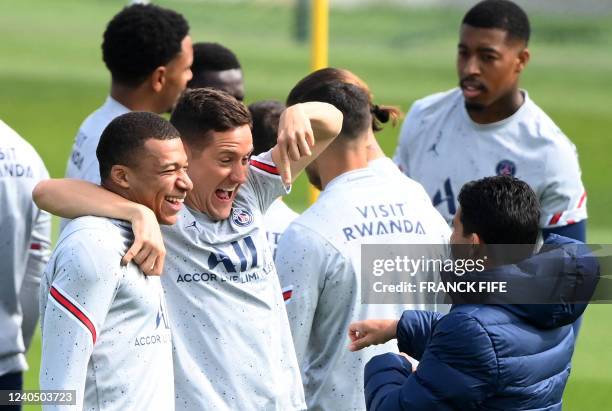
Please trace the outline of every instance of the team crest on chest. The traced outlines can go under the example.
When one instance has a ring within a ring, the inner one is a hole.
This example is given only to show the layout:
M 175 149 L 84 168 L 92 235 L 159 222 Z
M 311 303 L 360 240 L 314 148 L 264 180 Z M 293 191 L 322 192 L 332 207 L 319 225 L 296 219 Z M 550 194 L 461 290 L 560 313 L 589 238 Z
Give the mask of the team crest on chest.
M 250 225 L 253 221 L 253 214 L 248 210 L 241 208 L 232 208 L 232 214 L 231 218 L 233 223 L 240 227 L 245 227 Z
M 496 169 L 496 175 L 501 176 L 515 176 L 516 172 L 516 167 L 515 163 L 509 160 L 502 160 L 497 164 Z

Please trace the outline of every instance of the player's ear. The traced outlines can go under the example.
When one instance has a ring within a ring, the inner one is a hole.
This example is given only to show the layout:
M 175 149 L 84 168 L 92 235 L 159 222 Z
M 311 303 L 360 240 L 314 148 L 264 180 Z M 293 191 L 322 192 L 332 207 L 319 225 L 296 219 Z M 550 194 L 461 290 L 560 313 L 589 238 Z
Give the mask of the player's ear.
M 526 66 L 529 61 L 530 57 L 530 53 L 528 47 L 524 47 L 519 53 L 517 57 L 518 62 L 516 69 L 517 73 L 520 73 Z
M 473 233 L 469 235 L 470 239 L 470 243 L 474 245 L 474 246 L 478 246 L 482 244 L 483 242 L 479 234 L 475 233 Z
M 473 234 L 469 234 L 469 243 L 467 244 L 471 244 L 470 250 L 469 252 L 470 258 L 474 259 L 478 257 L 486 246 L 485 245 L 479 235 L 475 233 L 471 233 Z
M 158 66 L 151 74 L 149 80 L 152 88 L 155 92 L 160 93 L 163 88 L 165 84 L 166 80 L 166 66 Z
M 110 180 L 115 184 L 125 189 L 129 189 L 130 185 L 129 186 L 128 171 L 129 171 L 127 167 L 122 165 L 113 165 L 110 172 Z

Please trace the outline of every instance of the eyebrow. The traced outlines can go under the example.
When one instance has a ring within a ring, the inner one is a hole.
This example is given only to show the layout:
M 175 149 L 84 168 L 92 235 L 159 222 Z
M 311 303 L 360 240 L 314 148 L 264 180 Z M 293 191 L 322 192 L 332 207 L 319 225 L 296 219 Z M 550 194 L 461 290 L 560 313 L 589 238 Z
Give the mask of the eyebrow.
M 220 150 L 219 155 L 238 155 L 239 153 L 237 151 L 225 149 L 221 151 Z M 244 156 L 249 156 L 253 154 L 254 148 L 253 148 Z
M 491 53 L 500 54 L 500 51 L 492 47 L 482 46 L 480 46 L 476 48 L 476 51 L 481 52 Z M 467 49 L 469 48 L 465 45 L 461 43 L 459 43 L 458 46 L 458 48 L 463 49 Z
M 161 170 L 165 170 L 171 167 L 174 168 L 182 168 L 183 166 L 176 162 L 172 162 L 174 163 L 165 163 L 160 165 Z

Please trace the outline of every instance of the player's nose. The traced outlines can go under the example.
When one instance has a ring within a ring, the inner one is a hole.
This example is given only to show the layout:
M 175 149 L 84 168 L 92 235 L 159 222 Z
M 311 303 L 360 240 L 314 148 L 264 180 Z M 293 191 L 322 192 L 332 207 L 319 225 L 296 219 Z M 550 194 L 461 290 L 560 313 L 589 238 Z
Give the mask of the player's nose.
M 466 59 L 464 64 L 463 65 L 462 73 L 462 77 L 472 76 L 481 74 L 480 73 L 480 66 L 478 60 L 475 56 L 471 56 Z
M 242 184 L 246 182 L 248 174 L 248 165 L 245 166 L 241 164 L 234 167 L 233 168 L 230 177 L 233 183 Z
M 180 189 L 184 191 L 188 191 L 192 190 L 193 186 L 193 183 L 185 171 L 176 181 L 176 186 Z

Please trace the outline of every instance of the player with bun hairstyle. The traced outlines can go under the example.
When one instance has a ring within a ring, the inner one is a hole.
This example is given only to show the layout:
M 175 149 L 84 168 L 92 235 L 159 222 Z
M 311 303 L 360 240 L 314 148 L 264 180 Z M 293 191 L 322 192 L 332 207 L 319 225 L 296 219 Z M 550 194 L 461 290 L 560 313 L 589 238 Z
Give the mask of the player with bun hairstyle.
M 401 312 L 405 309 L 437 309 L 434 305 L 417 296 L 399 301 L 395 304 L 362 304 L 360 285 L 361 274 L 360 257 L 362 244 L 396 244 L 400 243 L 447 244 L 450 231 L 442 218 L 428 200 L 421 186 L 402 175 L 394 164 L 387 159 L 395 174 L 391 176 L 368 164 L 370 137 L 373 137 L 371 97 L 362 86 L 339 80 L 346 78 L 339 69 L 323 69 L 312 73 L 298 83 L 289 94 L 287 104 L 320 101 L 330 103 L 342 111 L 344 119 L 340 136 L 305 170 L 310 182 L 322 191 L 317 201 L 291 224 L 280 239 L 275 260 L 282 286 L 298 360 L 301 368 L 308 409 L 343 411 L 365 409 L 362 381 L 364 364 L 375 354 L 394 350 L 393 345 L 381 346 L 370 352 L 352 353 L 347 350 L 345 333 L 350 321 Z M 392 214 L 397 221 L 418 221 L 423 229 L 398 230 L 385 228 Z M 429 255 L 438 255 L 439 247 L 419 249 Z M 378 215 L 366 210 L 385 210 Z

